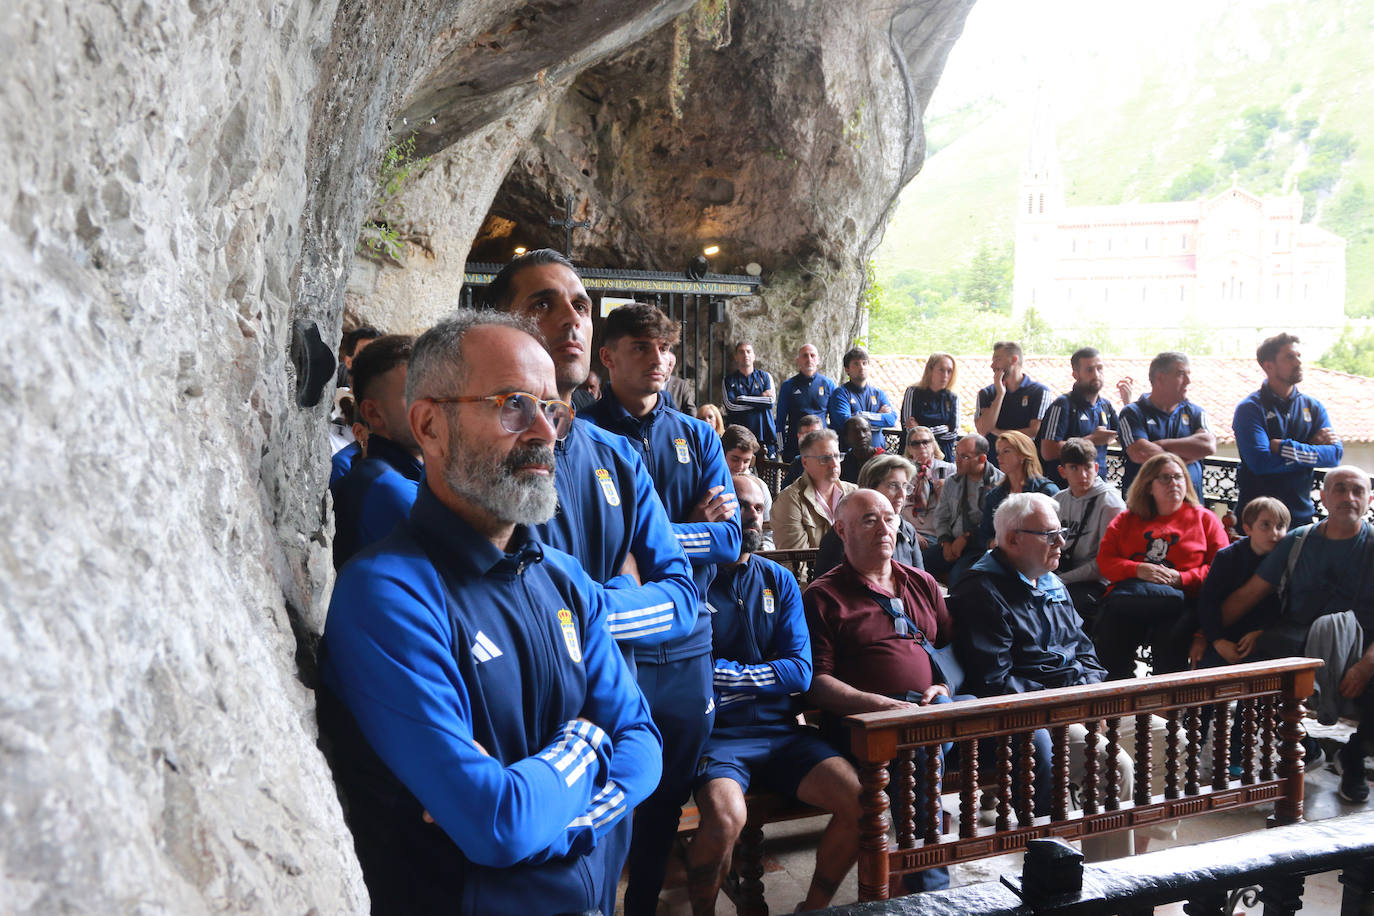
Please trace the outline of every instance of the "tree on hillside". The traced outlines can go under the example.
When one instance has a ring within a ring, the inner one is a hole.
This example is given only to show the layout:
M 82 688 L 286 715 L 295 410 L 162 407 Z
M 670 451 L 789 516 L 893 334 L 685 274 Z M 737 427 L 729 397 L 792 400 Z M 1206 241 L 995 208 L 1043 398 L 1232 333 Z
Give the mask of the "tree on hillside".
M 995 254 L 987 242 L 983 240 L 965 272 L 960 297 L 964 302 L 972 304 L 985 311 L 1006 313 L 1010 311 L 1010 301 L 1013 261 L 1010 247 L 1000 255 Z
M 1366 328 L 1362 330 L 1348 324 L 1337 341 L 1319 360 L 1319 365 L 1331 369 L 1374 378 L 1374 329 Z

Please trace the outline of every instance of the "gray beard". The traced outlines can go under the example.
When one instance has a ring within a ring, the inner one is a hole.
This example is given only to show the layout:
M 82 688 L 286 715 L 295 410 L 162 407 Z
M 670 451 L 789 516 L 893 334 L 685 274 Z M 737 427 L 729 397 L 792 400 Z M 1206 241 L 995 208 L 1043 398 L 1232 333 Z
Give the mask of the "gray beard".
M 751 554 L 760 551 L 763 547 L 764 541 L 762 532 L 757 529 L 747 529 L 743 531 L 741 554 Z
M 444 482 L 456 493 L 501 521 L 512 524 L 541 524 L 552 518 L 557 506 L 557 492 L 552 476 L 535 475 L 521 476 L 514 471 L 515 467 L 532 462 L 555 464 L 553 450 L 546 446 L 515 447 L 503 460 L 490 452 L 473 450 L 454 425 L 451 437 L 451 453 L 454 457 L 443 470 Z

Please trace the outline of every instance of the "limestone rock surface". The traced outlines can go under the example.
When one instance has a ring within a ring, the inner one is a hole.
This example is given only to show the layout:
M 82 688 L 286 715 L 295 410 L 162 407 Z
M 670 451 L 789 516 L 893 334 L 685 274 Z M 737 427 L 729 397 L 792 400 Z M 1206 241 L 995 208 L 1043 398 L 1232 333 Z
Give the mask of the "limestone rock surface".
M 397 135 L 409 99 L 441 95 L 464 112 L 435 143 L 488 152 L 509 117 L 515 134 L 541 98 L 555 99 L 576 72 L 660 26 L 686 3 L 618 3 L 615 17 L 597 5 L 535 0 L 516 9 L 498 0 L 10 0 L 0 17 L 0 297 L 6 320 L 0 386 L 11 420 L 0 507 L 6 526 L 0 560 L 0 907 L 4 913 L 366 913 L 368 901 L 327 765 L 315 743 L 313 654 L 332 582 L 325 407 L 297 408 L 287 354 L 292 321 L 314 320 L 330 343 L 338 340 L 345 286 L 364 214 L 375 197 L 378 155 Z M 538 53 L 513 53 L 487 36 L 537 37 Z M 505 167 L 496 156 L 473 186 L 494 189 Z M 474 116 L 465 91 L 489 99 Z

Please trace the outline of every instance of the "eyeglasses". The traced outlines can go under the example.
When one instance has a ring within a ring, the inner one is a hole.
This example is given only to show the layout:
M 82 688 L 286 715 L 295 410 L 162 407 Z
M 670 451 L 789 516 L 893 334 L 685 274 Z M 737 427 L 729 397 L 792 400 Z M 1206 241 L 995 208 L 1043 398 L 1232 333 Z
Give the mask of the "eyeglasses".
M 921 446 L 930 446 L 934 445 L 934 439 L 914 439 L 909 442 L 910 445 Z
M 1066 543 L 1069 530 L 1064 528 L 1050 530 L 1016 529 L 1017 532 L 1033 535 L 1045 538 L 1047 544 Z
M 889 481 L 879 485 L 878 489 L 886 492 L 895 493 L 900 492 L 909 494 L 915 491 L 915 485 L 910 483 L 902 483 L 894 481 Z
M 837 454 L 823 454 L 819 455 L 802 455 L 803 458 L 817 461 L 824 465 L 831 465 L 837 462 L 841 461 L 841 455 Z
M 567 402 L 556 399 L 542 399 L 524 391 L 487 396 L 435 397 L 427 399 L 438 404 L 458 403 L 496 402 L 500 409 L 500 421 L 503 429 L 514 434 L 525 433 L 534 423 L 537 415 L 541 412 L 554 430 L 557 439 L 562 440 L 569 434 L 574 416 L 574 410 Z
M 1178 483 L 1183 481 L 1186 479 L 1186 475 L 1176 474 L 1160 474 L 1154 479 L 1157 481 L 1163 481 L 1167 483 Z

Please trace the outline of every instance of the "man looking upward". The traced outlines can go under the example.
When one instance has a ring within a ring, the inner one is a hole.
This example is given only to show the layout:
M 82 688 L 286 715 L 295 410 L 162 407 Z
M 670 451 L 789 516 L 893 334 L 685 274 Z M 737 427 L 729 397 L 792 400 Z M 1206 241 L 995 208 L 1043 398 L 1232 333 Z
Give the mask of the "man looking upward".
M 797 374 L 783 382 L 778 391 L 776 414 L 776 428 L 781 441 L 783 459 L 789 462 L 794 461 L 799 454 L 799 424 L 806 415 L 825 417 L 830 397 L 838 386 L 833 380 L 819 373 L 819 355 L 815 346 L 807 342 L 799 348 L 795 362 Z
M 698 596 L 689 563 L 679 548 L 668 518 L 641 457 L 626 440 L 577 417 L 565 437 L 554 445 L 558 507 L 552 519 L 533 528 L 542 541 L 576 557 L 593 580 L 607 586 L 608 626 L 626 656 L 639 648 L 649 649 L 687 635 L 696 624 Z M 541 248 L 514 259 L 495 277 L 486 294 L 495 308 L 528 319 L 536 325 L 553 360 L 559 397 L 567 401 L 589 375 L 592 303 L 571 263 L 557 251 Z

